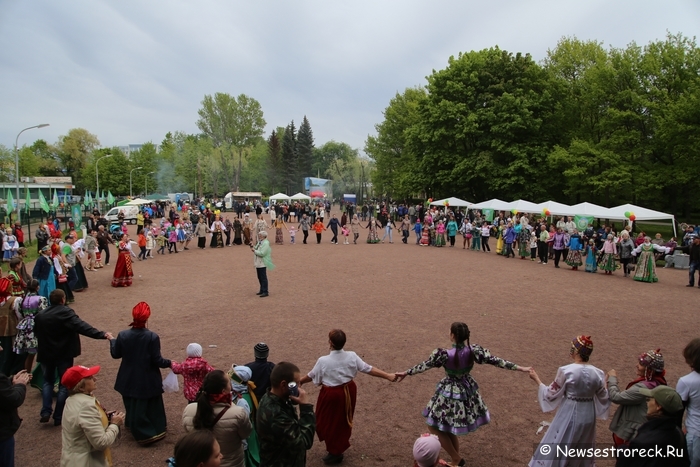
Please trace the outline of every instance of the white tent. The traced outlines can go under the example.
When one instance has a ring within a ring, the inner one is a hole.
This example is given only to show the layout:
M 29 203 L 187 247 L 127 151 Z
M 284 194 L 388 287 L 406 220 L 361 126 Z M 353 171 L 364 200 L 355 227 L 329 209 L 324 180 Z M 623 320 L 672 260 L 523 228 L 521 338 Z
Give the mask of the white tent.
M 275 200 L 275 201 L 279 200 L 283 200 L 287 201 L 291 198 L 287 195 L 283 193 L 278 193 L 269 197 L 270 200 Z
M 510 203 L 494 198 L 494 199 L 474 204 L 469 209 L 492 209 L 496 211 L 502 211 L 500 210 L 506 211 L 510 209 L 509 205 Z
M 431 205 L 436 206 L 442 206 L 447 202 L 450 207 L 465 207 L 469 208 L 474 204 L 455 197 L 451 197 L 431 202 Z
M 577 215 L 594 217 L 598 219 L 625 220 L 624 215 L 618 216 L 610 209 L 587 202 L 584 202 L 570 207 L 569 215 Z
M 550 211 L 550 215 L 571 215 L 571 206 L 553 201 L 549 200 L 551 201 L 546 201 L 537 205 L 540 211 L 547 209 Z
M 505 210 L 511 211 L 516 210 L 517 212 L 534 213 L 542 211 L 537 204 L 527 201 L 521 199 L 508 203 L 508 209 Z
M 610 211 L 615 213 L 616 215 L 626 219 L 624 215 L 625 212 L 635 213 L 635 221 L 643 221 L 666 220 L 671 221 L 674 231 L 674 237 L 676 234 L 676 224 L 674 215 L 648 209 L 630 204 L 626 204 L 610 208 Z
M 142 198 L 141 198 L 138 198 L 134 199 L 125 204 L 126 205 L 132 206 L 137 205 L 150 204 L 153 202 Z
M 312 199 L 308 196 L 302 193 L 298 193 L 290 197 L 291 200 L 309 200 Z

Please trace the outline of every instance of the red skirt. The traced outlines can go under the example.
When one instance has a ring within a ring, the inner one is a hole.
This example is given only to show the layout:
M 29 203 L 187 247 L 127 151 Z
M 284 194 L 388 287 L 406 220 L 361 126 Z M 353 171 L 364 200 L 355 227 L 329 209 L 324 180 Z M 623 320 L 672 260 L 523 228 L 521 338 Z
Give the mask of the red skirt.
M 327 451 L 334 455 L 340 455 L 350 447 L 349 439 L 351 435 L 353 419 L 356 402 L 357 387 L 353 380 L 343 385 L 334 387 L 322 386 L 317 402 L 316 415 L 316 429 L 319 440 L 325 442 Z
M 127 287 L 132 285 L 132 280 L 133 274 L 131 257 L 129 251 L 125 251 L 119 253 L 113 276 L 112 285 L 114 287 Z

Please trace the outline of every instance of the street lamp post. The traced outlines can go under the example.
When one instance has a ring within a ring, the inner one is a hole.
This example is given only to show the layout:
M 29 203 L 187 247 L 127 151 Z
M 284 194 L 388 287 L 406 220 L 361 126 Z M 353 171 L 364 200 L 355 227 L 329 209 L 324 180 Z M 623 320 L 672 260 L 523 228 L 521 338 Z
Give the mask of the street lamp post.
M 151 172 L 147 174 L 146 173 L 145 180 L 145 196 L 148 196 L 147 184 L 148 176 L 152 174 L 155 174 L 155 172 Z
M 105 158 L 112 157 L 113 155 L 114 154 L 110 154 L 102 157 L 96 160 L 96 190 L 97 206 L 97 210 L 101 212 L 100 209 L 100 205 L 99 186 L 99 176 L 98 167 L 99 161 Z
M 139 167 L 132 169 L 130 172 L 130 197 L 133 197 L 132 188 L 132 177 L 133 171 L 142 169 L 144 167 Z
M 20 205 L 19 186 L 20 182 L 19 175 L 18 150 L 18 141 L 19 137 L 23 132 L 31 129 L 47 127 L 50 124 L 41 124 L 33 126 L 24 129 L 19 132 L 16 138 L 15 147 L 15 164 L 16 200 L 17 205 L 16 209 L 17 217 L 17 221 L 20 221 Z

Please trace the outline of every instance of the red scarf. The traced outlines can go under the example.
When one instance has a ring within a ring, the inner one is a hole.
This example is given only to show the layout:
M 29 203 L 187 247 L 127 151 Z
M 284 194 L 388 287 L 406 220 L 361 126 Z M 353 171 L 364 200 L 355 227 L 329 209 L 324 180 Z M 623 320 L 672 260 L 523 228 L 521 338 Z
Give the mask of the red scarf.
M 665 378 L 665 370 L 659 373 L 653 371 L 651 380 L 648 380 L 645 376 L 641 376 L 629 383 L 626 389 L 628 389 L 634 385 L 640 382 L 644 382 L 648 381 L 657 383 L 653 386 L 655 387 L 661 385 L 667 385 Z M 648 389 L 653 389 L 652 387 Z
M 217 403 L 231 404 L 232 402 L 232 393 L 220 393 L 218 394 L 209 394 L 208 397 L 209 402 L 213 405 Z

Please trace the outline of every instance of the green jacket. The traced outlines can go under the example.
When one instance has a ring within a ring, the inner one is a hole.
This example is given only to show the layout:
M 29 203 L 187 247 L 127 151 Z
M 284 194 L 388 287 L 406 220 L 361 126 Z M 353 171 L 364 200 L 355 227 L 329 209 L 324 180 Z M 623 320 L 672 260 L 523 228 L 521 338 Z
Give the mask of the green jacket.
M 260 258 L 267 269 L 271 270 L 275 267 L 271 260 L 271 248 L 268 240 L 265 239 L 260 242 L 254 247 L 253 252 L 256 256 Z
M 305 404 L 299 405 L 299 416 L 291 403 L 280 398 L 268 391 L 260 402 L 256 417 L 256 428 L 260 450 L 260 467 L 304 467 L 306 463 L 306 451 L 312 447 L 315 433 L 315 417 L 312 404 Z

